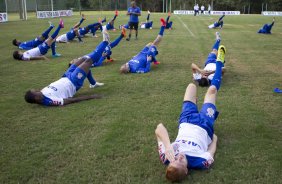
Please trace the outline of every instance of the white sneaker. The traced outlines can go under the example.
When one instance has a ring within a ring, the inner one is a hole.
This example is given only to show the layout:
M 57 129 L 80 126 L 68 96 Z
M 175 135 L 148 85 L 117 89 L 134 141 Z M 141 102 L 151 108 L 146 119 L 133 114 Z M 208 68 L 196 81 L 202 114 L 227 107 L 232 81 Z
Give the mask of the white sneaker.
M 221 37 L 219 32 L 216 32 L 216 40 L 221 40 Z
M 150 11 L 148 9 L 147 13 L 150 14 Z
M 100 87 L 104 85 L 104 83 L 95 82 L 97 83 L 94 85 L 90 84 L 89 87 L 89 88 L 93 89 L 91 88 L 95 88 Z

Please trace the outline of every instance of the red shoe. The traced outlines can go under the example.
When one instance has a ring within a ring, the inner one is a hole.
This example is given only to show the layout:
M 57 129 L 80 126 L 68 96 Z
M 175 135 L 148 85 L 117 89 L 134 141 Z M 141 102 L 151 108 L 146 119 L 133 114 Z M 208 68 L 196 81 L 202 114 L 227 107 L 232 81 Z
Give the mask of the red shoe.
M 109 59 L 107 59 L 106 63 L 107 61 L 107 63 L 115 61 L 111 58 Z
M 118 16 L 118 10 L 116 10 L 115 13 L 116 16 Z
M 161 63 L 157 61 L 156 61 L 152 63 L 154 63 L 154 65 L 159 65 Z
M 61 28 L 64 28 L 64 22 L 61 18 L 60 20 L 59 25 Z
M 162 18 L 159 20 L 161 21 L 161 25 L 165 27 L 166 25 L 166 21 Z
M 126 37 L 126 30 L 123 26 L 122 28 L 122 33 L 120 33 L 124 36 L 122 37 Z

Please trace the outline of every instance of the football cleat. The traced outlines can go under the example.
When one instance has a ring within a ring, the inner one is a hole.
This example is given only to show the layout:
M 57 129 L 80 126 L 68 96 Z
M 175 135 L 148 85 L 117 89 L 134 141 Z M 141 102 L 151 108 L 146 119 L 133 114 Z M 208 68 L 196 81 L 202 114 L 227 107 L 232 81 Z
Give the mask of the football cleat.
M 226 50 L 225 46 L 221 45 L 220 46 L 218 50 L 217 61 L 219 61 L 223 63 L 225 62 L 225 56 Z
M 60 19 L 59 26 L 62 28 L 64 28 L 64 23 L 63 19 Z
M 159 20 L 161 21 L 161 25 L 165 27 L 166 25 L 166 21 L 162 18 Z
M 122 37 L 126 37 L 126 30 L 123 26 L 122 28 L 122 33 L 120 33 L 124 36 Z
M 89 88 L 93 89 L 91 88 L 95 88 L 100 87 L 104 85 L 104 83 L 102 83 L 96 82 L 95 85 L 90 84 L 89 87 Z

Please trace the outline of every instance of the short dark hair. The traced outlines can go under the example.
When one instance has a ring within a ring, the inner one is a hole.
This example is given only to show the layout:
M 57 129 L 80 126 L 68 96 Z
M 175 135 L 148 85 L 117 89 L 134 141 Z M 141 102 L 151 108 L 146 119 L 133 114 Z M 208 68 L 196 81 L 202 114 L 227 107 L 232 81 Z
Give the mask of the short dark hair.
M 14 59 L 21 60 L 22 57 L 19 53 L 19 51 L 14 51 L 13 54 Z
M 12 42 L 13 45 L 18 46 L 17 38 L 16 40 L 15 38 Z
M 199 86 L 204 87 L 210 86 L 209 85 L 209 79 L 207 78 L 200 78 L 202 79 L 198 80 Z
M 35 99 L 35 95 L 30 91 L 32 90 L 28 90 L 25 95 L 25 101 L 28 103 L 35 103 L 36 102 Z

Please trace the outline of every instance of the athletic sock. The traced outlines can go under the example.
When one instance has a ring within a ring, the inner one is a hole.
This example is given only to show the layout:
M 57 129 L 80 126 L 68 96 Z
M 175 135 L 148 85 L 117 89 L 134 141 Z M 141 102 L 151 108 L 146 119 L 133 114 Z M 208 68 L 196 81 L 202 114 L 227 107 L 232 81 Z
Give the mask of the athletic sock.
M 222 20 L 225 15 L 223 15 L 219 18 L 218 22 Z
M 211 82 L 211 85 L 214 85 L 217 89 L 218 90 L 219 90 L 221 83 L 222 72 L 223 62 L 219 61 L 217 61 L 216 64 L 216 70 L 213 78 Z
M 50 26 L 46 31 L 42 33 L 42 35 L 46 40 L 48 37 L 48 35 L 53 28 L 55 26 Z
M 116 14 L 112 20 L 112 21 L 116 21 L 115 20 L 117 16 Z
M 166 23 L 167 25 L 170 18 L 170 16 L 168 16 L 166 20 Z
M 165 28 L 165 26 L 161 26 L 159 33 L 159 35 L 163 36 Z
M 123 35 L 121 34 L 117 39 L 110 43 L 110 47 L 113 48 L 118 45 L 121 40 L 123 39 Z
M 82 24 L 85 19 L 83 18 L 82 17 L 78 25 L 79 26 Z
M 54 33 L 50 36 L 54 39 L 58 36 L 58 34 L 61 28 L 61 26 L 58 26 Z
M 54 41 L 51 45 L 52 55 L 56 55 L 56 46 Z
M 149 21 L 150 15 L 149 13 L 147 16 L 147 19 L 145 20 Z
M 220 43 L 221 40 L 219 39 L 220 40 L 216 40 L 216 42 L 214 44 L 212 49 L 218 50 Z

